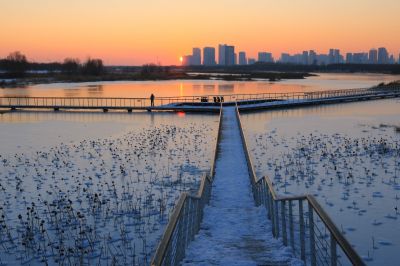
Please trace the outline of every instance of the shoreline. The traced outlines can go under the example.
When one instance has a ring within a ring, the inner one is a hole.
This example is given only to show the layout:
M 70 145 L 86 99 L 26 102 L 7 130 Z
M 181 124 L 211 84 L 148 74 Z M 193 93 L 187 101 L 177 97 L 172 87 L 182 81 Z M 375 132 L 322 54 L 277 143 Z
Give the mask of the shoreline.
M 218 73 L 195 73 L 191 74 L 187 73 L 159 73 L 151 75 L 142 75 L 135 73 L 123 74 L 125 73 L 107 73 L 98 76 L 68 75 L 55 73 L 43 74 L 28 74 L 24 77 L 20 78 L 13 78 L 7 77 L 3 79 L 0 76 L 0 88 L 6 88 L 21 87 L 35 85 L 57 83 L 73 83 L 96 82 L 130 81 L 159 81 L 182 80 L 212 80 L 235 81 L 255 81 L 264 80 L 274 82 L 290 79 L 305 79 L 305 78 L 318 75 L 309 73 L 293 72 L 273 72 L 257 73 L 253 72 L 235 73 L 220 72 Z

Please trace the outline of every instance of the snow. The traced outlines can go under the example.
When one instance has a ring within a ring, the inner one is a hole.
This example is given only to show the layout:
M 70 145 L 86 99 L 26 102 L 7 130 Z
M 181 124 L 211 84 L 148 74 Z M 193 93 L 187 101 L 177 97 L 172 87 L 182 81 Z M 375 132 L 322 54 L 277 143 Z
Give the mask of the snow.
M 359 254 L 371 265 L 395 265 L 399 259 L 398 249 L 400 245 L 400 214 L 399 210 L 400 188 L 399 182 L 400 172 L 400 135 L 395 128 L 399 127 L 400 103 L 398 99 L 379 100 L 284 110 L 279 110 L 241 115 L 257 176 L 268 175 L 275 184 L 275 189 L 279 195 L 288 196 L 309 193 L 314 195 Z
M 302 263 L 292 257 L 290 250 L 282 245 L 281 241 L 273 238 L 270 223 L 267 219 L 265 209 L 261 207 L 255 207 L 250 188 L 249 173 L 247 167 L 234 107 L 224 107 L 221 141 L 219 145 L 220 150 L 218 159 L 216 163 L 216 171 L 210 203 L 205 209 L 204 216 L 200 231 L 193 242 L 189 244 L 183 265 L 255 265 L 275 263 Z

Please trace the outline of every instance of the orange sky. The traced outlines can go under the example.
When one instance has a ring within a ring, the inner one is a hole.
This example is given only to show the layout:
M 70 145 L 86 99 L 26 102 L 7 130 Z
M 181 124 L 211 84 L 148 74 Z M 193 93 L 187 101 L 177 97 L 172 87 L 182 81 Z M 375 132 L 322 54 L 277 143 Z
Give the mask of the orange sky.
M 216 46 L 221 42 L 235 45 L 237 51 L 242 50 L 247 51 L 249 57 L 255 57 L 258 51 L 268 51 L 273 53 L 276 59 L 283 52 L 295 53 L 307 49 L 312 49 L 325 54 L 329 48 L 340 48 L 343 52 L 352 51 L 366 51 L 370 48 L 384 46 L 397 57 L 400 51 L 400 0 L 394 0 L 205 0 L 199 1 L 187 0 L 20 0 L 0 0 L 0 57 L 4 57 L 11 51 L 19 50 L 26 54 L 31 61 L 60 61 L 67 57 L 77 57 L 83 59 L 88 56 L 103 58 L 106 64 L 138 65 L 151 62 L 159 62 L 163 64 L 179 64 L 180 55 L 191 53 L 191 47 Z

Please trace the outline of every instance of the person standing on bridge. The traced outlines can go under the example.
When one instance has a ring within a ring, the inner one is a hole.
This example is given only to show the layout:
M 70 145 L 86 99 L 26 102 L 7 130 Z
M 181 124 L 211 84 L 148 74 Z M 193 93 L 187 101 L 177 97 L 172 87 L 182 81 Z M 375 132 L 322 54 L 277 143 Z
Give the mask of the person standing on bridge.
M 151 107 L 154 107 L 154 102 L 155 98 L 154 94 L 151 94 L 150 99 L 151 103 Z

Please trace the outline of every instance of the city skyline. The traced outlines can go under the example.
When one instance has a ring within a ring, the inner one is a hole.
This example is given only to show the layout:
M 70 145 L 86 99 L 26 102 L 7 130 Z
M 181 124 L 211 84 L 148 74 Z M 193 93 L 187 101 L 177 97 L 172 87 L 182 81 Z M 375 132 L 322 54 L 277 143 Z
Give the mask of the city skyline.
M 243 1 L 214 1 L 206 0 L 199 3 L 188 1 L 172 0 L 167 2 L 158 0 L 144 2 L 117 0 L 111 3 L 105 0 L 69 1 L 64 0 L 56 1 L 41 0 L 33 1 L 14 0 L 1 2 L 2 15 L 0 19 L 0 29 L 2 33 L 2 43 L 0 47 L 0 57 L 5 57 L 9 52 L 20 51 L 28 56 L 29 60 L 45 62 L 61 61 L 66 57 L 76 57 L 83 59 L 89 56 L 96 58 L 103 58 L 107 65 L 139 65 L 152 62 L 167 65 L 179 65 L 179 57 L 190 52 L 190 47 L 198 46 L 203 47 L 221 43 L 233 43 L 248 54 L 254 56 L 260 51 L 268 49 L 275 57 L 283 52 L 294 53 L 312 48 L 319 53 L 327 51 L 330 47 L 338 47 L 342 52 L 367 50 L 371 47 L 387 47 L 389 52 L 397 55 L 400 51 L 400 38 L 397 18 L 400 2 L 396 0 L 368 1 L 350 1 L 340 0 L 328 3 L 313 0 L 283 1 L 276 2 L 255 0 L 250 4 Z
M 281 53 L 279 57 L 275 57 L 272 53 L 265 51 L 259 51 L 255 57 L 249 57 L 246 51 L 235 52 L 236 47 L 234 45 L 220 44 L 218 46 L 218 54 L 216 54 L 216 48 L 208 46 L 203 48 L 203 58 L 202 60 L 201 48 L 192 48 L 193 52 L 191 55 L 183 55 L 180 60 L 183 66 L 197 66 L 201 65 L 208 66 L 212 66 L 216 65 L 223 66 L 242 65 L 253 64 L 257 62 L 266 63 L 287 63 L 301 65 L 318 65 L 341 64 L 400 64 L 400 55 L 392 54 L 384 47 L 371 48 L 367 51 L 363 51 L 342 53 L 340 49 L 332 48 L 329 49 L 328 53 L 319 53 L 312 49 L 293 54 L 285 53 Z

